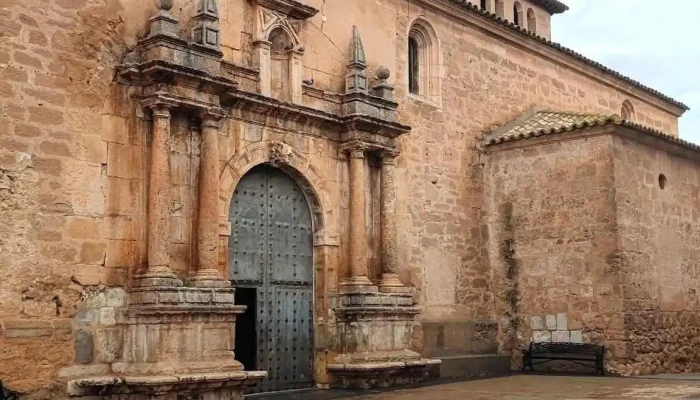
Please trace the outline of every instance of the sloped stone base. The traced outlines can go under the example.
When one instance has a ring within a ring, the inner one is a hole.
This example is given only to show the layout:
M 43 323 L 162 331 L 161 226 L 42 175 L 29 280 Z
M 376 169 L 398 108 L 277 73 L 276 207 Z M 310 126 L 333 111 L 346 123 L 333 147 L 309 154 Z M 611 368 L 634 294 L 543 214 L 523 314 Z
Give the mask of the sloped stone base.
M 224 373 L 185 375 L 143 376 L 130 376 L 116 377 L 110 376 L 71 380 L 68 385 L 68 394 L 73 397 L 88 400 L 98 399 L 123 400 L 243 400 L 245 388 L 255 384 L 266 376 L 266 372 L 230 372 Z
M 332 364 L 327 366 L 332 378 L 331 386 L 338 388 L 366 389 L 392 387 L 413 384 L 435 379 L 440 377 L 440 360 L 434 359 L 421 359 L 413 361 L 397 362 L 386 362 L 350 364 Z

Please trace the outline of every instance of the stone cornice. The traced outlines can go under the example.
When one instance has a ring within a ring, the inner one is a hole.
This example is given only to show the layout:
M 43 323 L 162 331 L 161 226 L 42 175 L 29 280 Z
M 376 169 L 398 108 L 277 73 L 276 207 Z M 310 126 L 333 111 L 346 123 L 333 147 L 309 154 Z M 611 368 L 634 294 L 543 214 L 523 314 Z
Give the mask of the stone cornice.
M 367 141 L 370 147 L 385 148 L 393 146 L 392 140 L 401 135 L 410 132 L 410 127 L 399 123 L 363 114 L 338 115 L 313 108 L 281 101 L 251 92 L 238 90 L 229 92 L 221 98 L 222 105 L 246 114 L 248 119 L 255 120 L 261 117 L 267 121 L 283 123 L 279 128 L 289 127 L 290 123 L 300 124 L 307 127 L 316 127 L 335 132 L 341 132 L 340 141 Z
M 294 19 L 303 20 L 309 19 L 317 14 L 319 10 L 294 0 L 255 0 L 259 5 L 286 15 Z
M 630 78 L 624 76 L 602 65 L 558 44 L 537 36 L 471 4 L 463 4 L 456 0 L 414 0 L 419 4 L 450 19 L 478 30 L 490 36 L 494 37 L 522 50 L 571 69 L 589 79 L 599 82 L 680 117 L 689 107 L 669 97 Z

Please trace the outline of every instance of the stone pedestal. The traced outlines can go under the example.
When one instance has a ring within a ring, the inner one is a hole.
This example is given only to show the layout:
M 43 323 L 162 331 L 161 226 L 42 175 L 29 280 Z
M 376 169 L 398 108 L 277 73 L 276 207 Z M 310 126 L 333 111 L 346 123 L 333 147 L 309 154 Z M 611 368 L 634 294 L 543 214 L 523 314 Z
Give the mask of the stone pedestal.
M 243 371 L 243 365 L 234 358 L 235 328 L 236 315 L 245 311 L 245 307 L 234 305 L 234 289 L 226 288 L 153 287 L 148 288 L 134 288 L 129 295 L 129 305 L 120 324 L 124 339 L 120 361 L 110 364 L 111 373 L 103 376 L 84 377 L 70 381 L 68 385 L 69 395 L 77 397 L 85 397 L 100 394 L 102 399 L 119 400 L 138 400 L 142 399 L 179 400 L 186 394 L 196 394 L 197 398 L 211 400 L 242 399 L 245 388 L 255 384 L 268 374 L 263 371 Z
M 339 354 L 328 367 L 333 387 L 365 389 L 375 387 L 388 387 L 420 382 L 439 376 L 439 368 L 440 360 L 424 359 L 417 353 L 410 350 L 415 316 L 419 313 L 419 309 L 413 306 L 411 295 L 404 293 L 365 293 L 341 294 L 337 299 L 336 313 L 338 324 Z

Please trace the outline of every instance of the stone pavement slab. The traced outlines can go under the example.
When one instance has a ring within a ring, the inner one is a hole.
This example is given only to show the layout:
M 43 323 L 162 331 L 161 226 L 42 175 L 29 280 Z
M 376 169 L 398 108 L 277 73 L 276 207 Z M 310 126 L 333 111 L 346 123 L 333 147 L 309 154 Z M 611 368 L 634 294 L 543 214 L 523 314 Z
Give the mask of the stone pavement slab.
M 356 400 L 535 400 L 548 400 L 631 399 L 663 399 L 700 400 L 700 381 L 672 379 L 646 379 L 591 377 L 550 376 L 530 375 L 518 375 L 509 377 L 456 383 L 390 392 L 372 395 L 352 397 Z

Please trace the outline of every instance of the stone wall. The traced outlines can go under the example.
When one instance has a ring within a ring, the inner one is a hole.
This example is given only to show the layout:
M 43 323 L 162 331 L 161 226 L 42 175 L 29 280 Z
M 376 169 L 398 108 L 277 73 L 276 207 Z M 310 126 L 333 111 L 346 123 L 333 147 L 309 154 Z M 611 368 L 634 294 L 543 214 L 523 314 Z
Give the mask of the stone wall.
M 515 365 L 520 365 L 520 349 L 531 341 L 577 341 L 606 344 L 609 354 L 616 358 L 622 355 L 617 353 L 624 348 L 624 323 L 621 314 L 623 304 L 617 232 L 612 150 L 612 138 L 608 136 L 595 136 L 584 139 L 546 142 L 524 141 L 521 146 L 501 147 L 491 150 L 486 169 L 489 205 L 490 239 L 497 312 L 499 316 L 501 350 L 512 351 Z M 610 360 L 607 366 L 615 366 L 615 360 Z
M 697 349 L 700 326 L 700 299 L 697 288 L 700 283 L 700 271 L 697 264 L 700 259 L 700 168 L 696 152 L 694 160 L 616 136 L 614 140 L 615 180 L 619 233 L 625 326 L 628 332 L 628 340 L 620 355 L 627 359 L 620 369 L 624 374 L 645 374 L 696 371 L 700 366 L 700 358 Z M 662 189 L 660 180 L 665 180 Z
M 1 362 L 0 377 L 12 389 L 28 393 L 51 387 L 62 368 L 83 363 L 77 360 L 89 360 L 81 345 L 110 327 L 110 311 L 106 311 L 106 322 L 83 322 L 84 313 L 94 315 L 92 295 L 122 287 L 145 263 L 145 208 L 149 118 L 130 96 L 138 94 L 114 83 L 114 68 L 146 32 L 147 20 L 155 12 L 151 2 L 125 0 L 0 0 L 0 211 L 0 271 L 6 279 L 0 280 Z M 639 121 L 677 135 L 677 118 L 662 101 L 620 82 L 601 80 L 599 72 L 471 13 L 463 22 L 405 0 L 363 3 L 304 0 L 322 12 L 300 26 L 300 37 L 305 46 L 303 78 L 315 80 L 304 96 L 304 103 L 328 111 L 338 111 L 337 93 L 342 91 L 352 24 L 358 25 L 365 42 L 371 72 L 381 65 L 389 66 L 401 110 L 400 121 L 415 127 L 411 135 L 400 142 L 402 154 L 398 160 L 399 245 L 402 250 L 402 281 L 415 287 L 415 298 L 422 304 L 424 320 L 442 324 L 484 327 L 482 336 L 489 335 L 496 317 L 487 243 L 489 235 L 484 208 L 483 159 L 478 150 L 479 139 L 491 126 L 504 124 L 534 104 L 571 111 L 616 113 L 625 99 L 633 100 Z M 286 142 L 309 161 L 307 174 L 317 177 L 323 190 L 331 233 L 340 235 L 340 246 L 318 251 L 317 258 L 328 257 L 329 278 L 321 284 L 333 290 L 337 277 L 347 273 L 343 221 L 347 220 L 347 164 L 337 150 L 332 132 L 314 131 L 303 134 L 267 127 L 269 120 L 243 124 L 244 114 L 229 120 L 222 134 L 221 161 L 256 159 L 244 149 L 262 149 L 270 140 Z M 186 117 L 176 113 L 173 120 L 172 182 L 176 185 L 170 237 L 174 270 L 184 276 L 193 266 L 198 154 L 197 136 Z M 435 67 L 442 82 L 441 105 L 406 95 L 405 45 L 410 23 L 420 16 L 435 26 L 435 43 L 444 63 Z M 242 89 L 254 90 L 257 84 L 251 54 L 254 19 L 251 3 L 244 0 L 221 0 L 223 56 L 241 82 Z M 173 12 L 182 22 L 182 32 L 189 35 L 194 3 L 179 1 Z M 424 347 L 422 334 L 416 329 L 416 347 Z M 370 258 L 377 259 L 377 248 L 371 246 Z M 330 304 L 325 296 L 316 304 Z M 537 315 L 555 312 L 541 309 Z

